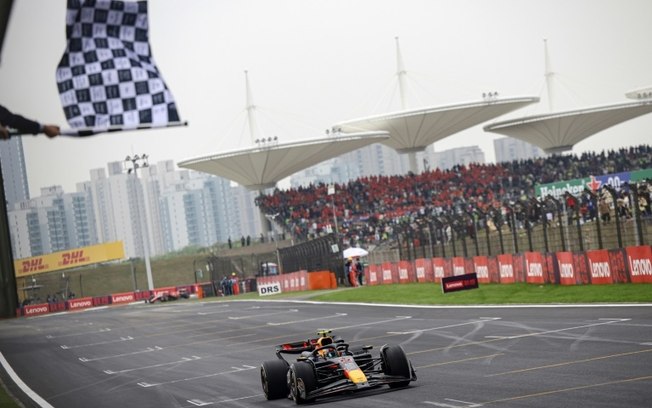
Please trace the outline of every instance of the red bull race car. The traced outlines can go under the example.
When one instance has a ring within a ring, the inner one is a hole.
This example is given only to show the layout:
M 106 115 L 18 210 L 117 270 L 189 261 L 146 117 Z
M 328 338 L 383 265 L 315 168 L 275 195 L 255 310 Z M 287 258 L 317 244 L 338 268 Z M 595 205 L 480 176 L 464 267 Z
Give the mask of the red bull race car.
M 414 369 L 401 346 L 382 345 L 378 357 L 371 355 L 372 346 L 351 347 L 340 338 L 330 336 L 331 330 L 320 330 L 316 338 L 276 346 L 277 359 L 262 362 L 260 373 L 263 391 L 268 400 L 287 398 L 293 399 L 298 404 L 312 402 L 319 398 L 347 392 L 361 391 L 385 385 L 391 388 L 399 388 L 408 386 L 410 382 L 417 379 Z M 283 356 L 287 354 L 298 356 L 295 362 L 288 362 Z
M 170 289 L 155 290 L 149 298 L 145 299 L 145 303 L 165 302 L 170 301 L 177 300 L 182 298 L 187 299 L 189 298 L 189 294 L 186 288 L 174 288 Z

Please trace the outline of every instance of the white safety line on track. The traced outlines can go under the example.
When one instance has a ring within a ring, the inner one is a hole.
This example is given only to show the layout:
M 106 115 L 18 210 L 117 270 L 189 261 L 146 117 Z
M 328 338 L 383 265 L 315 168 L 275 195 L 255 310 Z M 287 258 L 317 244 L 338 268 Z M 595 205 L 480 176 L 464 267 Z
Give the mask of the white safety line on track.
M 183 382 L 192 381 L 200 379 L 215 377 L 217 376 L 230 374 L 238 372 L 247 371 L 258 368 L 256 367 L 247 365 L 243 365 L 240 367 L 232 367 L 232 370 L 199 376 L 186 378 L 170 381 L 158 383 L 154 383 L 140 382 L 136 384 L 142 387 L 145 388 L 155 387 Z
M 288 312 L 290 312 L 294 313 L 298 312 L 298 309 L 290 309 L 288 310 L 281 311 L 279 312 L 267 313 L 255 315 L 241 316 L 237 317 L 231 316 L 227 317 L 231 320 L 238 320 L 249 319 L 258 317 L 262 317 L 275 315 L 284 314 Z
M 432 401 L 423 401 L 424 404 L 426 404 L 443 408 L 471 408 L 480 407 L 484 404 L 473 403 L 452 399 L 445 398 L 444 401 L 449 401 L 456 404 L 445 403 Z
M 606 320 L 608 321 L 603 321 L 599 323 L 595 323 L 591 324 L 577 326 L 566 328 L 550 330 L 538 332 L 530 333 L 523 334 L 506 337 L 506 339 L 517 339 L 521 338 L 538 336 L 543 335 L 562 332 L 572 330 L 585 328 L 605 325 L 612 324 L 623 320 Z
M 339 330 L 359 327 L 364 326 L 375 325 L 397 321 L 409 319 L 411 319 L 411 316 L 398 316 L 395 318 L 379 321 L 377 321 L 365 323 L 360 323 L 352 325 L 332 328 L 332 330 Z
M 22 381 L 22 379 L 18 376 L 5 358 L 1 351 L 0 353 L 0 363 L 9 376 L 20 389 L 24 393 L 36 403 L 39 407 L 44 408 L 55 408 L 51 405 Z
M 220 404 L 224 403 L 231 402 L 239 401 L 252 398 L 260 397 L 264 395 L 265 394 L 257 394 L 255 395 L 247 396 L 227 399 L 215 401 L 207 402 L 198 399 L 188 400 L 186 401 L 188 402 L 194 406 L 204 406 Z
M 66 346 L 68 345 L 61 345 L 60 347 L 63 349 L 71 349 L 87 347 L 102 345 L 122 342 L 134 340 L 134 337 L 130 336 L 125 336 L 127 337 L 120 337 L 119 339 L 93 343 L 78 345 Z
M 187 400 L 187 402 L 188 402 L 195 406 L 203 406 L 212 405 L 212 403 L 210 402 L 206 402 L 196 399 L 192 399 L 194 400 Z
M 335 315 L 319 317 L 307 319 L 291 321 L 274 323 L 276 322 L 268 322 L 267 325 L 274 326 L 278 326 L 297 323 L 301 323 L 311 321 L 326 319 L 340 317 L 346 316 L 349 314 L 345 313 L 336 313 Z
M 91 334 L 103 333 L 111 331 L 111 329 L 109 328 L 104 328 L 94 331 L 84 332 L 72 333 L 61 335 L 50 335 L 44 336 L 48 339 L 56 339 L 69 337 L 80 336 Z
M 500 318 L 492 318 L 490 319 L 484 319 L 467 322 L 462 323 L 436 327 L 424 329 L 417 329 L 408 331 L 396 332 L 386 332 L 389 334 L 397 334 L 399 335 L 420 333 L 429 331 L 442 329 L 456 327 L 480 323 L 482 323 L 499 319 Z
M 166 363 L 163 363 L 147 366 L 138 367 L 129 369 L 125 369 L 117 371 L 108 370 L 104 370 L 105 373 L 111 375 L 115 374 L 119 374 L 147 369 L 156 368 L 171 365 L 186 363 L 186 362 L 199 360 L 202 358 L 197 356 L 193 356 L 191 357 L 184 357 L 180 360 L 175 361 Z
M 233 300 L 233 302 L 274 302 L 323 305 L 324 304 L 349 306 L 389 307 L 394 308 L 429 309 L 481 309 L 485 310 L 494 309 L 527 309 L 552 308 L 556 309 L 571 308 L 607 308 L 652 307 L 652 302 L 648 303 L 625 303 L 603 304 L 517 304 L 495 305 L 420 305 L 398 304 L 364 303 L 366 302 L 333 302 L 321 301 L 299 300 L 261 300 L 249 299 L 247 300 Z
M 149 347 L 146 349 L 138 351 L 120 354 L 93 358 L 88 358 L 80 357 L 79 360 L 83 362 L 90 362 L 109 359 L 135 355 L 138 354 L 146 353 L 163 350 L 163 348 L 159 346 L 155 346 L 153 347 Z

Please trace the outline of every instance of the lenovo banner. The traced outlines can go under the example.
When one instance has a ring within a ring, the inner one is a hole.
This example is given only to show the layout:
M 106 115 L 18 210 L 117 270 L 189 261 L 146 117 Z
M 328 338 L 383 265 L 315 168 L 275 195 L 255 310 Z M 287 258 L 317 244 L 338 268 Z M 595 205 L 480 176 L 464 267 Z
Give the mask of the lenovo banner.
M 611 268 L 609 261 L 609 255 L 607 250 L 594 250 L 592 251 L 587 251 L 586 254 L 589 265 L 589 271 L 592 284 L 609 284 L 613 283 L 613 280 Z
M 465 268 L 465 258 L 461 257 L 453 257 L 452 259 L 453 275 L 456 276 L 463 275 L 466 273 Z
M 432 263 L 434 274 L 434 278 L 435 282 L 441 281 L 441 280 L 445 275 L 444 262 L 444 258 L 434 258 L 432 259 Z
M 129 293 L 112 294 L 111 297 L 111 303 L 114 304 L 126 303 L 130 303 L 135 301 L 135 297 L 133 292 L 127 292 Z
M 411 265 L 409 261 L 399 261 L 398 264 L 399 283 L 408 283 L 412 281 L 411 276 L 410 269 L 411 271 Z
M 26 316 L 32 316 L 39 315 L 47 313 L 49 313 L 50 309 L 48 304 L 37 304 L 35 305 L 28 305 L 23 308 L 23 315 Z
M 366 270 L 367 277 L 366 281 L 367 281 L 369 285 L 378 285 L 377 265 L 373 264 L 371 264 Z
M 416 277 L 418 282 L 422 283 L 425 282 L 434 282 L 432 268 L 432 264 L 429 259 L 420 258 L 415 260 Z
M 560 279 L 560 284 L 565 285 L 576 285 L 576 277 L 573 264 L 573 254 L 570 252 L 557 252 L 556 255 Z
M 456 291 L 474 289 L 479 287 L 476 273 L 470 273 L 461 275 L 446 277 L 442 278 L 441 282 L 442 288 L 443 293 L 447 293 Z
M 515 283 L 514 277 L 513 258 L 511 254 L 503 254 L 501 255 L 497 255 L 498 265 L 499 267 L 500 283 Z
M 384 284 L 398 283 L 398 274 L 392 271 L 397 268 L 396 264 L 390 263 L 391 262 L 386 262 L 382 264 L 382 278 L 381 282 Z
M 490 283 L 489 270 L 489 264 L 487 256 L 473 256 L 473 262 L 474 268 L 479 282 L 484 283 Z
M 91 297 L 87 297 L 83 298 L 73 299 L 67 301 L 67 308 L 68 310 L 72 310 L 88 308 L 93 306 L 93 298 Z
M 634 247 L 626 247 L 627 264 L 632 283 L 652 283 L 652 246 L 638 246 Z
M 544 262 L 542 254 L 539 252 L 525 252 L 526 272 L 526 283 L 543 284 L 544 282 Z

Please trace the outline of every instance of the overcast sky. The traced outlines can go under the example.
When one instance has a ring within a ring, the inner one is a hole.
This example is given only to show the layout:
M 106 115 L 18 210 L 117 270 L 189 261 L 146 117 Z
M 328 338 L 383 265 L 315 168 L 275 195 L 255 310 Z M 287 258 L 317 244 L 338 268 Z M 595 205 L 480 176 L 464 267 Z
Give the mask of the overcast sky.
M 400 103 L 397 90 L 395 37 L 399 37 L 409 85 L 408 108 L 435 106 L 479 100 L 483 92 L 497 91 L 504 96 L 542 96 L 542 103 L 515 112 L 499 120 L 549 111 L 545 91 L 543 38 L 547 38 L 553 76 L 554 111 L 625 102 L 625 91 L 652 85 L 652 23 L 652 1 L 644 0 L 187 0 L 149 0 L 150 43 L 156 63 L 175 98 L 182 119 L 190 123 L 184 128 L 115 133 L 85 138 L 60 137 L 49 141 L 45 136 L 23 137 L 31 195 L 40 195 L 40 188 L 60 184 L 66 192 L 74 192 L 75 183 L 90 179 L 89 171 L 135 153 L 149 153 L 152 162 L 170 159 L 175 161 L 252 146 L 246 126 L 244 70 L 248 70 L 260 129 L 267 136 L 278 136 L 281 142 L 323 137 L 325 129 L 337 122 L 399 109 Z M 14 5 L 0 64 L 0 103 L 23 115 L 67 127 L 55 84 L 55 70 L 65 47 L 65 0 L 17 0 Z M 576 153 L 652 142 L 652 114 L 606 130 L 575 146 Z M 436 150 L 479 144 L 489 162 L 494 160 L 493 140 L 501 136 L 483 131 L 480 125 L 434 144 Z

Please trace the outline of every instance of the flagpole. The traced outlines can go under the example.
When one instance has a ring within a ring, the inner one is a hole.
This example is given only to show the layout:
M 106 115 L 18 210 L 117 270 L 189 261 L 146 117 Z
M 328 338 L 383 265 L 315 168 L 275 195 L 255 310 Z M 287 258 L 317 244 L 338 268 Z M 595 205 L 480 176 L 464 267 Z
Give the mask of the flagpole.
M 0 210 L 0 317 L 15 317 L 16 310 L 18 306 L 18 298 L 17 287 L 11 243 L 7 209 L 4 185 L 4 181 L 0 165 L 0 203 L 2 207 Z
M 149 130 L 164 128 L 189 126 L 187 120 L 182 122 L 170 122 L 163 124 L 143 124 L 133 127 L 115 126 L 96 128 L 75 128 L 65 129 L 61 131 L 61 136 L 66 136 L 83 137 L 95 135 L 103 133 L 119 132 L 124 131 Z
M 115 126 L 96 128 L 77 128 L 63 129 L 59 132 L 61 136 L 84 137 L 105 133 L 108 133 L 124 131 L 150 130 L 157 129 L 188 126 L 188 121 L 180 121 L 178 122 L 169 122 L 165 124 L 144 124 L 132 127 L 125 127 L 121 125 Z M 22 136 L 27 134 L 12 129 L 9 133 L 10 136 Z

